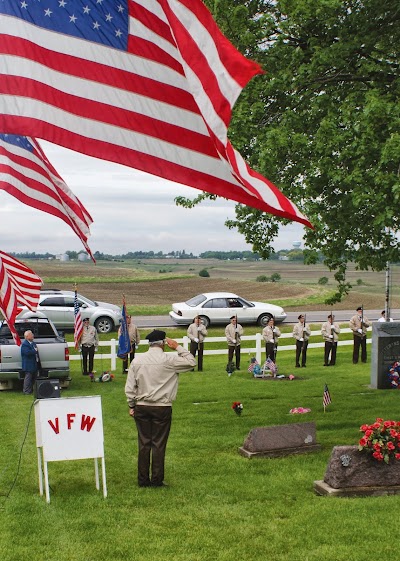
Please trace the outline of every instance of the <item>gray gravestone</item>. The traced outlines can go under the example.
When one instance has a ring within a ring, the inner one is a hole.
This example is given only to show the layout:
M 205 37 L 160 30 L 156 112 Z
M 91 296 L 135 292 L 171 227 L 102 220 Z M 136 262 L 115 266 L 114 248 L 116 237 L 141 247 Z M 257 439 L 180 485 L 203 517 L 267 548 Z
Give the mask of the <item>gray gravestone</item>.
M 321 495 L 354 496 L 400 494 L 400 462 L 396 461 L 388 464 L 376 461 L 371 455 L 359 451 L 357 446 L 334 446 L 323 481 L 314 481 L 314 489 L 316 493 Z
M 292 424 L 267 427 L 259 427 L 252 429 L 245 440 L 244 445 L 238 450 L 241 454 L 249 458 L 257 456 L 276 457 L 292 454 L 297 454 L 320 450 L 321 446 L 316 443 L 316 429 L 314 421 L 305 423 L 296 423 Z
M 374 322 L 372 325 L 372 340 L 371 363 L 371 387 L 377 389 L 390 389 L 391 387 L 388 375 L 391 365 L 395 362 L 400 360 L 400 322 Z

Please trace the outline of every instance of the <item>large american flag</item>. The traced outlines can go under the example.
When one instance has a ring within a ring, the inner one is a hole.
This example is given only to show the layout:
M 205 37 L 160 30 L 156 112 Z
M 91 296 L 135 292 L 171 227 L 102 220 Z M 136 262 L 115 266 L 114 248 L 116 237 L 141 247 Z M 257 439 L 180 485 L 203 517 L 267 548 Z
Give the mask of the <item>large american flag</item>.
M 180 183 L 221 196 L 270 213 L 310 225 L 307 219 L 272 183 L 250 168 L 229 142 L 227 132 L 233 106 L 241 91 L 253 76 L 262 73 L 260 66 L 244 58 L 219 30 L 210 13 L 200 0 L 45 0 L 0 0 L 0 39 L 0 130 L 45 139 L 89 155 L 116 162 Z
M 74 338 L 75 350 L 78 350 L 83 331 L 83 326 L 81 312 L 78 300 L 77 294 L 77 290 L 75 288 L 74 299 Z
M 15 319 L 21 309 L 19 306 L 23 305 L 27 306 L 30 310 L 35 311 L 37 307 L 39 299 L 42 280 L 32 270 L 15 258 L 0 250 L 0 310 L 7 322 L 16 344 L 21 345 L 20 339 L 14 325 Z
M 87 240 L 90 233 L 89 226 L 93 222 L 91 216 L 79 200 L 68 187 L 50 163 L 36 139 L 17 135 L 0 133 L 0 188 L 24 203 L 35 208 L 51 214 L 65 221 L 80 238 L 87 252 L 92 256 Z

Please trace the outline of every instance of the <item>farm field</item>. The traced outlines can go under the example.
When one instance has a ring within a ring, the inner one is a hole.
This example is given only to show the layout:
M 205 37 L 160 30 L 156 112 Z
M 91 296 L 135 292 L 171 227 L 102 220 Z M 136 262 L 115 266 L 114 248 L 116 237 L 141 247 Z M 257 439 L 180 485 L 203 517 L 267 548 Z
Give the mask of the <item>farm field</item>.
M 281 305 L 287 310 L 296 309 L 300 305 L 311 311 L 323 308 L 325 299 L 336 290 L 333 275 L 322 265 L 307 266 L 301 263 L 280 261 L 256 262 L 224 261 L 199 259 L 193 260 L 154 259 L 150 260 L 115 262 L 99 261 L 96 265 L 90 262 L 26 261 L 43 279 L 45 288 L 58 288 L 72 291 L 75 281 L 81 293 L 93 299 L 117 304 L 121 303 L 122 294 L 125 294 L 128 307 L 133 314 L 167 313 L 172 302 L 183 301 L 199 293 L 207 291 L 232 291 L 250 300 L 267 301 Z M 385 272 L 358 271 L 350 266 L 347 280 L 354 285 L 352 291 L 341 303 L 335 305 L 335 309 L 353 309 L 362 303 L 366 309 L 384 307 L 385 297 Z M 391 308 L 400 308 L 400 268 L 393 265 L 391 275 Z M 259 276 L 268 276 L 278 272 L 282 279 L 278 282 L 256 282 Z M 199 277 L 200 269 L 206 269 L 211 277 Z M 328 283 L 322 286 L 317 283 L 321 277 L 328 277 Z

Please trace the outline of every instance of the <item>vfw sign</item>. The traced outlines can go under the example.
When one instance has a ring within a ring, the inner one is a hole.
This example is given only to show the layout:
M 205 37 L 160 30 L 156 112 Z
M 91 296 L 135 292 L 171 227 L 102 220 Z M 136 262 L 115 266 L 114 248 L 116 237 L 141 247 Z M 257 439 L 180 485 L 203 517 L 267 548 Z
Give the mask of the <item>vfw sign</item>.
M 101 396 L 87 396 L 85 397 L 55 398 L 36 400 L 35 405 L 36 442 L 38 447 L 43 449 L 43 458 L 45 462 L 104 457 L 104 440 L 101 401 Z

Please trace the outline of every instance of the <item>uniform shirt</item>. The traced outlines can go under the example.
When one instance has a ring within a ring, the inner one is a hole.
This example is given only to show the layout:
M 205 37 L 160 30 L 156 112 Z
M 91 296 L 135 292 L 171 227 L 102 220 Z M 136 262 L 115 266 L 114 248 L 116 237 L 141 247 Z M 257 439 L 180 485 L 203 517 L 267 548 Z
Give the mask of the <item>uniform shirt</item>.
M 93 346 L 97 347 L 98 345 L 98 338 L 97 331 L 95 327 L 90 325 L 87 327 L 83 326 L 82 336 L 80 341 L 80 345 L 83 346 Z
M 241 342 L 241 336 L 244 334 L 243 329 L 241 325 L 239 324 L 238 323 L 236 327 L 231 323 L 226 326 L 225 333 L 227 339 L 228 345 L 229 346 L 239 346 Z M 236 330 L 237 327 L 237 332 Z
M 308 324 L 303 324 L 299 322 L 294 326 L 293 330 L 293 334 L 292 334 L 295 339 L 299 341 L 303 339 L 304 341 L 308 341 L 310 334 L 311 336 L 311 331 Z
M 267 343 L 271 343 L 272 342 L 276 344 L 278 339 L 281 335 L 281 333 L 279 329 L 275 326 L 272 328 L 268 325 L 263 329 L 262 334 L 263 338 Z
M 158 406 L 170 406 L 176 398 L 178 386 L 178 373 L 191 370 L 196 364 L 196 360 L 190 352 L 185 350 L 182 346 L 178 345 L 176 349 L 177 353 L 166 353 L 159 346 L 150 347 L 147 352 L 136 355 L 130 366 L 125 387 L 125 392 L 129 406 L 139 405 Z
M 129 338 L 131 343 L 137 345 L 140 343 L 140 335 L 139 331 L 137 327 L 134 323 L 131 322 L 128 326 L 128 330 Z M 121 334 L 121 326 L 118 331 L 118 338 Z
M 204 341 L 205 336 L 207 336 L 207 332 L 206 328 L 202 322 L 199 326 L 195 323 L 191 323 L 187 331 L 187 336 L 188 336 L 190 340 L 194 342 L 195 338 L 199 340 L 199 343 L 203 343 Z
M 321 332 L 324 340 L 328 342 L 337 342 L 338 340 L 338 334 L 340 333 L 340 329 L 339 325 L 335 322 L 331 323 L 328 321 L 323 324 L 322 323 Z M 334 335 L 331 338 L 330 335 Z
M 361 316 L 357 314 L 355 314 L 350 320 L 349 325 L 355 335 L 361 337 L 365 336 L 367 332 L 367 328 L 370 326 L 370 322 L 368 320 L 364 314 L 363 318 L 363 323 L 361 320 Z M 361 329 L 363 333 L 361 333 L 357 330 Z

